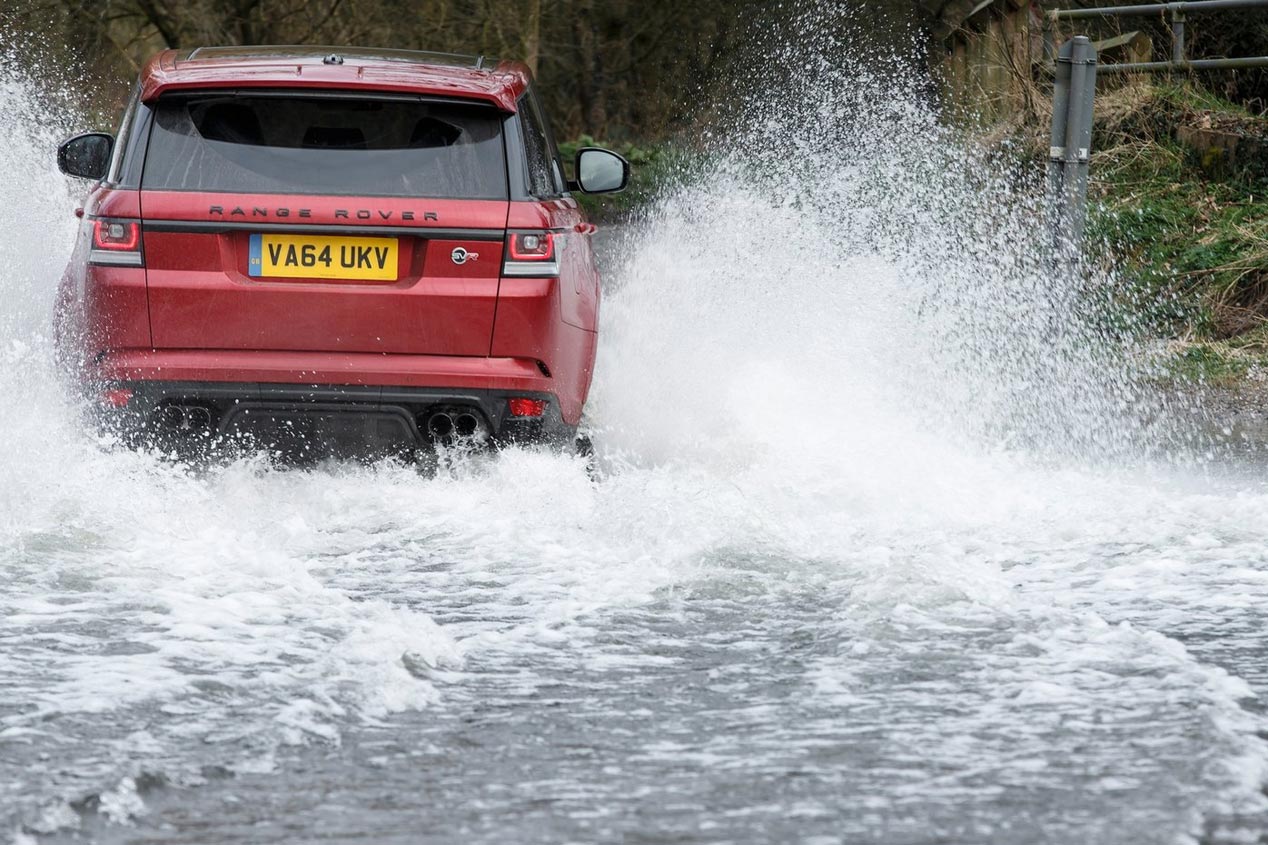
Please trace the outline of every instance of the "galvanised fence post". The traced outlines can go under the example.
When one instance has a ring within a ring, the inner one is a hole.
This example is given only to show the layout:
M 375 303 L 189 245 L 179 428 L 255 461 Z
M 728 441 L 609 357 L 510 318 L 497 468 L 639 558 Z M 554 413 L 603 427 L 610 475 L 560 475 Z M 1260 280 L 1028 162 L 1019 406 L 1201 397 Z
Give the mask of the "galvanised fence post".
M 1182 6 L 1177 6 L 1171 10 L 1172 58 L 1173 63 L 1182 64 L 1185 60 L 1185 15 Z
M 1053 102 L 1053 114 L 1048 171 L 1049 196 L 1054 228 L 1054 240 L 1059 250 L 1076 249 L 1081 243 L 1086 216 L 1086 203 L 1097 63 L 1097 52 L 1087 37 L 1077 36 L 1062 44 L 1057 58 Z

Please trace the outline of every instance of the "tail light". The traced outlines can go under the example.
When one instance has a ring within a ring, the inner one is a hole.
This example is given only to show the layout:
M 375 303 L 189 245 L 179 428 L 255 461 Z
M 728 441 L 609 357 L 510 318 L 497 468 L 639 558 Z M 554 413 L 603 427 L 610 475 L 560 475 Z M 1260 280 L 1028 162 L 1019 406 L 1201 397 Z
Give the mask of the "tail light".
M 546 400 L 516 397 L 509 400 L 510 410 L 512 417 L 524 418 L 527 417 L 540 417 L 544 415 L 547 404 Z
M 103 391 L 100 396 L 100 400 L 103 405 L 115 408 L 124 408 L 129 404 L 133 397 L 133 391 L 126 388 L 116 388 Z
M 503 272 L 503 276 L 551 277 L 559 275 L 557 249 L 563 246 L 563 236 L 549 231 L 528 231 L 509 233 Z
M 127 266 L 143 266 L 141 239 L 141 226 L 139 221 L 99 218 L 92 220 L 92 240 L 89 263 L 100 265 Z

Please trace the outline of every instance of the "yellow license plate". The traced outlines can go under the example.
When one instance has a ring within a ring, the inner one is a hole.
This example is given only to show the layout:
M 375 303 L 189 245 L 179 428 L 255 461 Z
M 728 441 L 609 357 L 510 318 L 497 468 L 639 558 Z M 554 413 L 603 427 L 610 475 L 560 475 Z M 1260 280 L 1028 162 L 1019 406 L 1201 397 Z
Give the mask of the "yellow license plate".
M 278 234 L 252 234 L 250 238 L 248 275 L 255 277 L 367 280 L 396 280 L 398 276 L 398 239 L 382 238 Z

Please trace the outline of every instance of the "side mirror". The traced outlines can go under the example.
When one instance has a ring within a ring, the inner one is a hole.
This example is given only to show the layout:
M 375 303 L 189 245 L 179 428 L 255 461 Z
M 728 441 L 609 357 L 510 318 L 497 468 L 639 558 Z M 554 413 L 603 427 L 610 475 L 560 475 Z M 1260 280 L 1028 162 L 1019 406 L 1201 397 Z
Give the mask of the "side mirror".
M 87 133 L 72 138 L 61 145 L 58 150 L 57 158 L 59 170 L 68 175 L 95 180 L 106 178 L 114 142 L 112 135 L 101 133 Z
M 586 147 L 578 151 L 575 163 L 576 185 L 581 191 L 592 194 L 620 192 L 628 185 L 630 174 L 630 163 L 621 156 L 605 149 L 594 147 Z

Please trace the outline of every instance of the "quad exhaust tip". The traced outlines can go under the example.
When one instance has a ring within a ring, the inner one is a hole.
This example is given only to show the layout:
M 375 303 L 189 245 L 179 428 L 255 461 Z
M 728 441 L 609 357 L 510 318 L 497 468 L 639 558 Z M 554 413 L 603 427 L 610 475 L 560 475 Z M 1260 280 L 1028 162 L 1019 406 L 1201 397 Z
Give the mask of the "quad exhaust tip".
M 212 413 L 207 407 L 193 405 L 165 405 L 158 413 L 157 417 L 159 425 L 165 430 L 184 434 L 204 432 L 210 430 L 212 423 Z
M 426 430 L 434 441 L 440 443 L 449 443 L 456 439 L 470 440 L 475 439 L 484 439 L 490 432 L 487 424 L 482 415 L 472 410 L 457 408 L 449 408 L 434 411 L 426 418 Z
M 447 412 L 437 412 L 430 415 L 427 422 L 427 428 L 432 437 L 438 440 L 443 440 L 448 438 L 453 434 L 455 427 L 453 418 Z

